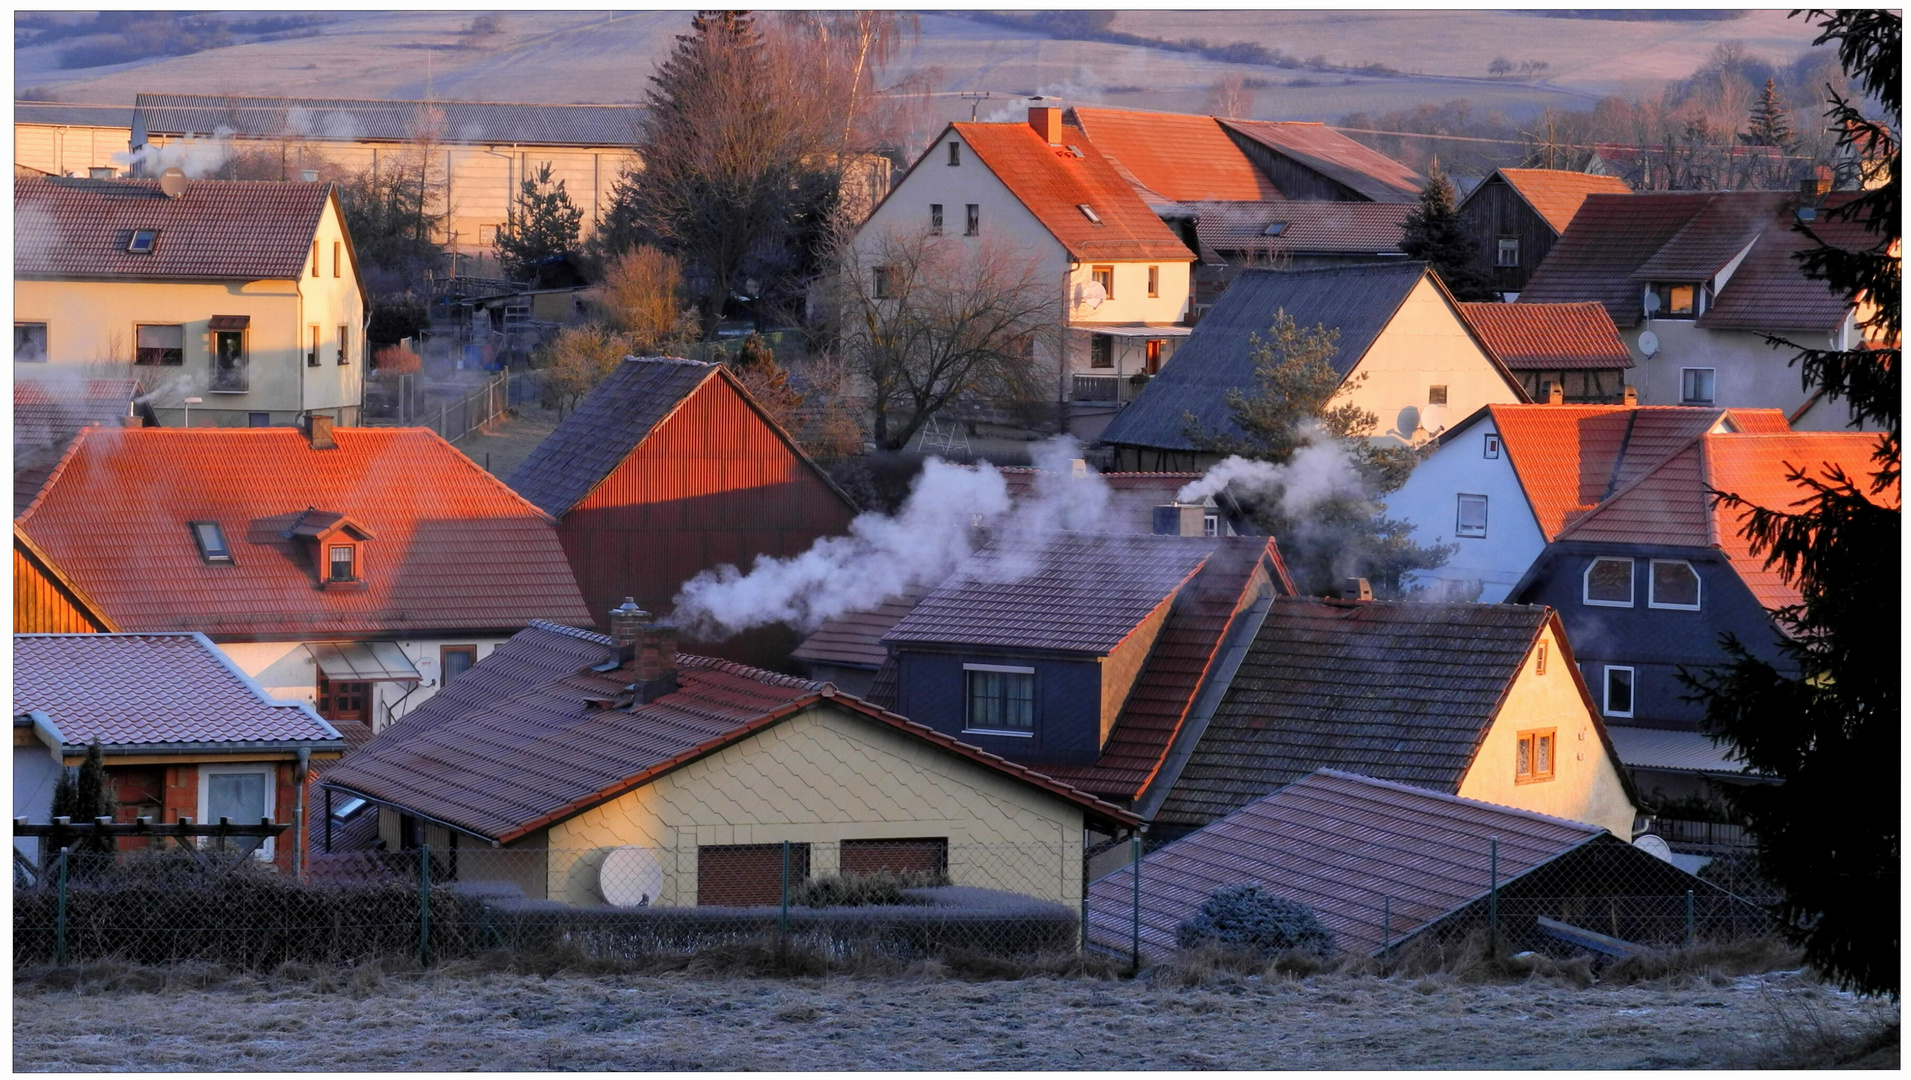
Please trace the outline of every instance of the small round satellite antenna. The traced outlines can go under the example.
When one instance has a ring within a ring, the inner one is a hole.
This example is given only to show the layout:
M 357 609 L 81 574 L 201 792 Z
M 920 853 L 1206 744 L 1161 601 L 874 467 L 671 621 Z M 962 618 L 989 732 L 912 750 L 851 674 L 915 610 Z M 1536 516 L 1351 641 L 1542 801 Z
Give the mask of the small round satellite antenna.
M 1096 281 L 1090 281 L 1081 285 L 1081 303 L 1091 309 L 1097 309 L 1107 298 L 1107 291 L 1101 283 Z
M 621 907 L 648 907 L 655 903 L 661 892 L 663 883 L 663 870 L 655 853 L 650 849 L 639 847 L 618 847 L 607 854 L 599 873 L 600 892 L 609 904 Z
M 1653 331 L 1645 330 L 1638 337 L 1638 347 L 1641 353 L 1648 358 L 1655 356 L 1661 346 L 1659 340 Z
M 1645 313 L 1649 316 L 1656 313 L 1660 307 L 1660 296 L 1655 292 L 1647 292 L 1643 298 L 1643 306 Z
M 1657 835 L 1648 833 L 1635 838 L 1632 843 L 1637 848 L 1665 862 L 1672 862 L 1672 852 L 1667 842 Z
M 183 170 L 177 167 L 170 167 L 163 171 L 159 178 L 160 188 L 163 194 L 169 198 L 177 198 L 185 193 L 187 186 L 187 178 Z

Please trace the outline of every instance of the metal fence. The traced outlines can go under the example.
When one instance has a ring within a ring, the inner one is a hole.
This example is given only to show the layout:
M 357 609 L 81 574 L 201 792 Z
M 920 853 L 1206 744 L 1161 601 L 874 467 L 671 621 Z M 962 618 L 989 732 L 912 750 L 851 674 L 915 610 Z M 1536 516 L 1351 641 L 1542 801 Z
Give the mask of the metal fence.
M 843 842 L 699 845 L 679 849 L 629 846 L 586 850 L 446 848 L 313 855 L 303 876 L 281 874 L 256 859 L 217 857 L 195 850 L 50 853 L 38 874 L 15 868 L 15 964 L 115 958 L 142 963 L 205 961 L 254 968 L 286 962 L 350 963 L 377 956 L 412 953 L 424 962 L 498 949 L 629 961 L 747 941 L 795 945 L 842 960 L 865 955 L 907 960 L 960 951 L 1016 956 L 1075 952 L 1079 945 L 1080 850 L 1063 844 L 968 844 L 906 839 Z
M 510 406 L 509 393 L 510 371 L 508 366 L 481 386 L 460 398 L 443 401 L 435 412 L 427 408 L 418 418 L 422 426 L 430 427 L 448 441 L 454 441 L 476 428 L 489 424 L 501 417 Z

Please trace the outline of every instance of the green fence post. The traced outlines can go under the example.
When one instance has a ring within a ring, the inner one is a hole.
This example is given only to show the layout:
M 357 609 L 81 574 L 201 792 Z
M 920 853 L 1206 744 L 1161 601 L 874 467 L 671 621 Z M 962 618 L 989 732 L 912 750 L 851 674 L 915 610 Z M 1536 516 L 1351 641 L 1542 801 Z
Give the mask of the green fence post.
M 1140 932 L 1142 840 L 1138 835 L 1131 837 L 1132 883 L 1131 950 L 1133 969 L 1138 972 L 1141 966 Z
M 56 964 L 64 965 L 66 961 L 67 947 L 68 860 L 68 848 L 62 847 L 59 852 L 58 880 L 57 891 L 55 959 Z
M 1685 894 L 1685 947 L 1690 948 L 1695 944 L 1695 899 L 1693 890 L 1688 889 Z
M 782 941 L 787 942 L 789 918 L 789 896 L 791 844 L 787 840 L 782 843 L 781 854 L 782 858 L 779 923 L 779 936 Z
M 1488 917 L 1489 953 L 1497 954 L 1497 932 L 1498 910 L 1497 883 L 1497 837 L 1491 837 L 1490 842 L 1490 886 L 1488 900 Z
M 428 966 L 431 962 L 430 933 L 430 849 L 428 843 L 420 846 L 419 938 L 419 954 L 421 965 Z

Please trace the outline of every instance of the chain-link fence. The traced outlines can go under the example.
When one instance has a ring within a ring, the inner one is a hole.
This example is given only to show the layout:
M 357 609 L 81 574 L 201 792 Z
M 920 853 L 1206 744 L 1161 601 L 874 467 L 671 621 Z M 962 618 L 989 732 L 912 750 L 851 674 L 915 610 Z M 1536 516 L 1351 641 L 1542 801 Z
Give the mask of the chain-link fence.
M 350 963 L 378 956 L 413 954 L 426 962 L 496 949 L 629 961 L 752 940 L 794 945 L 838 959 L 866 955 L 907 960 L 960 951 L 1016 956 L 1075 952 L 1080 942 L 1081 849 L 1067 844 L 969 844 L 907 838 L 861 841 L 564 849 L 445 848 L 313 855 L 303 876 L 282 875 L 254 858 L 207 858 L 195 851 L 53 853 L 32 873 L 15 863 L 15 964 L 113 958 L 148 964 L 192 960 L 258 968 L 285 962 Z

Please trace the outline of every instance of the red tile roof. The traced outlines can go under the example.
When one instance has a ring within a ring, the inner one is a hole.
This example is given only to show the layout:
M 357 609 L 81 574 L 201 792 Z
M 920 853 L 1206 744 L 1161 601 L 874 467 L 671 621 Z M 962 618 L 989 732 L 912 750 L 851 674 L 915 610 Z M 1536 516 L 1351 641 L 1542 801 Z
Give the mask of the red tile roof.
M 42 712 L 51 720 L 65 747 L 81 747 L 96 739 L 105 747 L 151 746 L 185 751 L 202 744 L 314 744 L 315 749 L 344 750 L 343 736 L 304 703 L 272 699 L 201 633 L 159 634 L 16 634 L 13 639 L 14 713 Z
M 338 428 L 336 449 L 314 450 L 297 429 L 95 429 L 83 430 L 35 503 L 17 520 L 25 532 L 122 627 L 136 631 L 199 629 L 216 638 L 266 635 L 305 639 L 341 636 L 411 634 L 440 629 L 517 629 L 538 618 L 582 624 L 591 622 L 550 519 L 435 434 L 425 429 Z M 306 509 L 346 514 L 376 537 L 363 543 L 363 587 L 321 589 L 308 545 L 279 535 Z M 230 565 L 208 565 L 200 559 L 188 522 L 217 521 L 234 556 Z
M 1735 192 L 1718 194 L 1709 199 L 1688 222 L 1655 253 L 1631 273 L 1631 280 L 1641 285 L 1654 281 L 1707 281 L 1748 248 L 1758 235 L 1772 226 L 1776 214 L 1794 197 L 1778 192 Z
M 1374 202 L 1417 203 L 1426 180 L 1403 164 L 1318 122 L 1260 121 L 1225 119 L 1223 125 L 1337 182 Z
M 881 640 L 905 616 L 913 609 L 927 591 L 925 587 L 912 590 L 902 596 L 888 599 L 870 611 L 849 613 L 827 621 L 807 637 L 791 654 L 793 659 L 814 663 L 875 668 L 881 666 L 888 654 Z
M 1788 431 L 1780 411 L 1668 406 L 1530 405 L 1493 405 L 1487 409 L 1544 537 L 1551 542 L 1560 530 L 1630 482 L 1652 470 L 1703 433 L 1723 424 L 1740 431 Z
M 678 690 L 644 704 L 594 709 L 586 698 L 631 700 L 629 667 L 601 673 L 594 668 L 616 654 L 609 637 L 539 622 L 521 632 L 448 688 L 325 774 L 324 785 L 397 805 L 483 837 L 507 842 L 581 812 L 819 704 L 828 703 L 1071 802 L 1101 824 L 1130 824 L 1132 815 L 1070 787 L 820 684 L 704 657 L 678 655 Z
M 1548 223 L 1556 234 L 1564 232 L 1587 196 L 1593 194 L 1627 194 L 1632 190 L 1622 178 L 1561 170 L 1500 168 L 1497 174 Z M 1484 188 L 1484 183 L 1474 193 Z
M 1748 510 L 1713 505 L 1710 491 L 1737 494 L 1755 506 L 1790 512 L 1810 491 L 1787 478 L 1794 466 L 1821 480 L 1834 465 L 1868 492 L 1868 478 L 1878 467 L 1870 458 L 1880 439 L 1876 434 L 1854 432 L 1706 433 L 1558 534 L 1561 540 L 1719 548 L 1764 607 L 1775 609 L 1798 603 L 1799 593 L 1761 556 L 1754 556 L 1741 532 Z M 1900 506 L 1900 491 L 1895 485 L 1873 500 L 1892 509 Z
M 1585 199 L 1572 223 L 1533 274 L 1519 298 L 1520 303 L 1598 301 L 1605 305 L 1616 326 L 1632 327 L 1641 321 L 1641 290 L 1630 275 L 1669 242 L 1713 197 L 1710 193 L 1686 192 L 1619 195 L 1591 194 Z
M 1193 261 L 1194 256 L 1078 128 L 1063 128 L 1063 146 L 1050 146 L 1026 123 L 957 123 L 951 125 L 986 166 L 1076 259 Z M 1102 221 L 1094 224 L 1078 207 L 1088 205 Z M 1077 158 L 1069 147 L 1077 147 L 1083 155 Z
M 1181 202 L 1204 200 L 1255 201 L 1280 198 L 1280 191 L 1252 162 L 1213 116 L 1077 107 L 1069 110 L 1068 120 L 1082 129 L 1108 159 L 1119 164 L 1147 189 L 1170 200 Z
M 1256 202 L 1205 202 L 1194 204 L 1197 236 L 1202 246 L 1220 253 L 1337 253 L 1399 255 L 1404 219 L 1415 208 L 1410 204 L 1275 199 Z M 1269 226 L 1277 222 L 1284 225 L 1278 237 L 1265 234 Z
M 184 195 L 168 199 L 155 180 L 52 179 L 15 181 L 15 276 L 24 277 L 83 278 L 297 280 L 309 261 L 314 232 L 333 191 L 331 184 L 258 181 L 188 180 Z M 126 250 L 134 230 L 157 230 L 152 252 L 138 255 Z
M 53 379 L 17 378 L 14 387 L 14 505 L 16 517 L 30 505 L 80 429 L 93 424 L 116 427 L 129 415 L 150 416 L 150 408 L 142 414 L 136 400 L 143 391 L 138 379 L 88 379 L 76 382 Z
M 1581 303 L 1519 304 L 1462 302 L 1458 306 L 1463 317 L 1509 369 L 1564 370 L 1632 368 L 1631 356 L 1602 304 L 1590 301 Z

